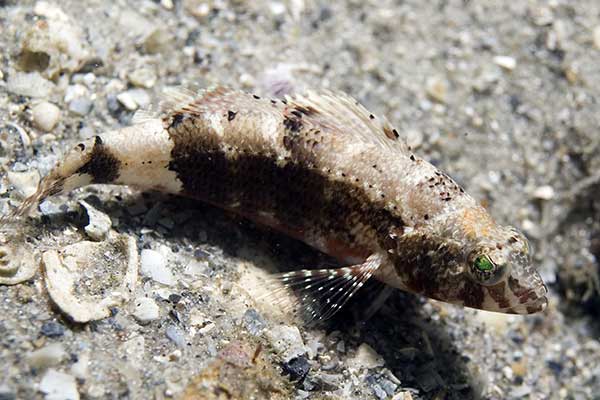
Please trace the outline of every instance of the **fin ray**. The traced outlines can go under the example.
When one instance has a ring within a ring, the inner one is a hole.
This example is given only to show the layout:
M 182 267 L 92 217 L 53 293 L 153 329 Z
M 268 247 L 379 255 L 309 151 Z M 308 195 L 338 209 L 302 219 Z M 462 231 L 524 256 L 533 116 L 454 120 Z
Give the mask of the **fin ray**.
M 267 296 L 271 298 L 287 312 L 299 307 L 299 312 L 305 314 L 310 322 L 328 319 L 335 315 L 373 275 L 382 263 L 382 256 L 373 253 L 363 264 L 333 269 L 305 270 L 293 271 L 275 275 L 273 279 L 276 284 Z M 294 297 L 290 300 L 287 296 L 289 291 L 294 292 Z

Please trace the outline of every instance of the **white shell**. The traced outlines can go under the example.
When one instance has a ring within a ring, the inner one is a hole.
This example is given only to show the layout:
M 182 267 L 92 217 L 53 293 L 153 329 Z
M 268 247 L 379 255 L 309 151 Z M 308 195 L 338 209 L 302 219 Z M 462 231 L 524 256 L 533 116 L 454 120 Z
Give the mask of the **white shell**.
M 34 276 L 38 268 L 38 264 L 35 261 L 32 250 L 26 247 L 25 245 L 16 247 L 7 243 L 0 245 L 0 285 L 13 285 L 21 283 L 30 279 Z
M 110 308 L 127 302 L 134 293 L 138 275 L 139 258 L 134 238 L 124 235 L 119 235 L 102 242 L 93 242 L 85 241 L 67 246 L 58 251 L 50 250 L 43 254 L 42 261 L 44 265 L 47 290 L 51 298 L 61 311 L 67 315 L 75 322 L 84 323 L 89 321 L 102 319 L 110 316 Z

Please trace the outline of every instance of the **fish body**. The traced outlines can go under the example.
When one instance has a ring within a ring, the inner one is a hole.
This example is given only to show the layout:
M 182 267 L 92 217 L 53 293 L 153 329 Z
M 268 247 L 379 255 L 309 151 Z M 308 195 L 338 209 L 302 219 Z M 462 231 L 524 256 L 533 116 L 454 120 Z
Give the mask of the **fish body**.
M 21 214 L 48 196 L 66 192 L 91 183 L 121 184 L 192 197 L 239 214 L 296 238 L 340 260 L 345 266 L 338 269 L 293 271 L 279 276 L 285 287 L 297 288 L 305 293 L 300 302 L 311 309 L 315 318 L 332 316 L 371 277 L 398 288 L 459 305 L 500 312 L 525 314 L 541 311 L 546 305 L 546 288 L 533 267 L 527 239 L 513 228 L 498 225 L 480 205 L 447 175 L 413 153 L 387 121 L 373 115 L 348 95 L 310 92 L 281 100 L 271 100 L 218 86 L 197 94 L 183 93 L 173 96 L 162 106 L 163 114 L 79 143 L 41 183 L 36 194 L 27 199 L 16 214 Z M 325 299 L 325 305 L 316 307 L 314 297 Z

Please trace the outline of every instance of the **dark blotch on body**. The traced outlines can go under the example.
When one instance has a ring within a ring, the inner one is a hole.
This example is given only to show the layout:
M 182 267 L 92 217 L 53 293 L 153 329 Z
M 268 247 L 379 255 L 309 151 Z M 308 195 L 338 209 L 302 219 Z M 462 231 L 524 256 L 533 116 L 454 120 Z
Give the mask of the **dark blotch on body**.
M 75 172 L 79 174 L 86 174 L 91 175 L 94 183 L 110 183 L 116 180 L 119 175 L 121 161 L 116 158 L 104 145 L 100 136 L 96 136 L 94 146 L 90 155 L 90 159 L 81 167 Z
M 228 121 L 231 121 L 235 119 L 237 113 L 232 111 L 228 111 L 227 117 Z
M 170 127 L 171 128 L 176 128 L 181 124 L 184 119 L 184 115 L 180 113 L 176 113 L 178 114 L 173 115 L 172 120 Z
M 293 132 L 297 132 L 301 130 L 303 125 L 301 119 L 296 116 L 292 117 L 293 116 L 286 116 L 283 121 L 285 128 Z
M 251 217 L 253 212 L 262 211 L 272 213 L 281 224 L 294 232 L 300 233 L 317 229 L 321 232 L 326 232 L 343 242 L 351 244 L 355 239 L 350 231 L 359 224 L 367 227 L 368 232 L 384 244 L 392 226 L 404 227 L 403 221 L 384 208 L 382 200 L 372 200 L 362 188 L 347 181 L 336 181 L 325 174 L 318 168 L 310 168 L 312 153 L 300 142 L 293 141 L 301 135 L 286 135 L 292 154 L 289 162 L 281 165 L 272 149 L 261 143 L 253 143 L 253 151 L 237 152 L 233 157 L 223 149 L 221 139 L 209 128 L 191 120 L 187 120 L 175 129 L 168 129 L 174 144 L 169 167 L 183 184 L 184 194 L 223 207 L 236 203 L 244 214 Z M 289 129 L 295 128 L 295 124 L 288 119 Z M 228 145 L 237 145 L 233 141 Z

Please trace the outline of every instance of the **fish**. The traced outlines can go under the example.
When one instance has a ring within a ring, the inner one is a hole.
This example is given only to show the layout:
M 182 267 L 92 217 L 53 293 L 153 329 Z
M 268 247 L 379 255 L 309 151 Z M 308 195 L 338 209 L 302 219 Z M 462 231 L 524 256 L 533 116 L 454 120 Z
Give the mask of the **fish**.
M 275 279 L 286 289 L 293 289 L 299 293 L 297 304 L 317 320 L 333 317 L 369 280 L 374 279 L 394 288 L 460 306 L 508 314 L 530 314 L 543 311 L 547 305 L 547 288 L 533 265 L 531 248 L 526 237 L 514 227 L 498 224 L 482 206 L 448 175 L 416 154 L 387 119 L 376 116 L 347 94 L 322 90 L 271 99 L 221 86 L 216 86 L 199 91 L 177 90 L 166 95 L 159 112 L 136 114 L 132 125 L 98 135 L 75 145 L 40 182 L 36 192 L 12 212 L 11 219 L 27 215 L 43 200 L 91 184 L 118 184 L 190 197 L 239 215 L 301 241 L 337 259 L 340 264 L 334 268 L 302 269 L 278 274 Z

